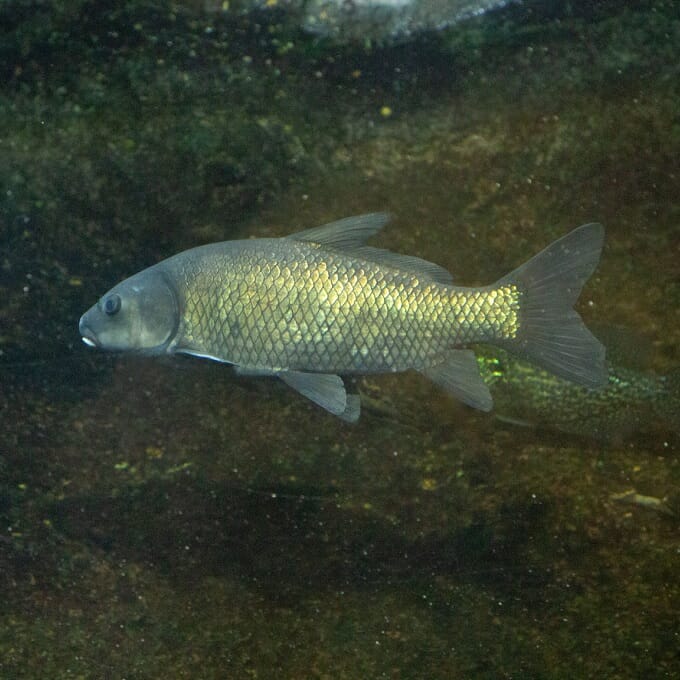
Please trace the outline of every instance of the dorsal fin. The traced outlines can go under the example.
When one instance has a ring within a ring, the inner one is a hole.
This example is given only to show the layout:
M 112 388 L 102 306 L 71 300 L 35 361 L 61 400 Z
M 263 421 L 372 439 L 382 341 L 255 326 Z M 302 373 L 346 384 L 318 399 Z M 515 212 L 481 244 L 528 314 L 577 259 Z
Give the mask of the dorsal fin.
M 352 248 L 364 245 L 365 241 L 378 232 L 389 220 L 389 215 L 385 213 L 370 213 L 346 218 L 289 235 L 287 238 L 299 241 L 305 241 L 340 249 Z
M 450 273 L 442 267 L 417 257 L 404 255 L 365 245 L 366 241 L 380 230 L 389 220 L 388 213 L 371 213 L 351 217 L 292 234 L 287 237 L 294 240 L 312 242 L 331 248 L 340 250 L 349 255 L 403 271 L 407 271 L 435 282 L 449 285 L 453 283 Z

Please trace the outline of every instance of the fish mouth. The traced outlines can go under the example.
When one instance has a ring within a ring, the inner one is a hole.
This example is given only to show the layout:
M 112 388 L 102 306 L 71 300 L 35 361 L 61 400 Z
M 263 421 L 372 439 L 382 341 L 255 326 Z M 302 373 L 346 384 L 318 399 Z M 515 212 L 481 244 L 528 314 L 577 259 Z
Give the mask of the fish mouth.
M 89 347 L 100 347 L 96 336 L 92 330 L 84 323 L 84 319 L 82 317 L 79 323 L 79 332 L 80 332 L 82 341 Z

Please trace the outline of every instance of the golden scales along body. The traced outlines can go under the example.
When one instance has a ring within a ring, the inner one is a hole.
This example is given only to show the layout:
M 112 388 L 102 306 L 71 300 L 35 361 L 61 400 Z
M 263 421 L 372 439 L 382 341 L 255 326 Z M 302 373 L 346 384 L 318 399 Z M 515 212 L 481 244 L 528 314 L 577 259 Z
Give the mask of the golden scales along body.
M 488 290 L 461 289 L 438 283 L 418 274 L 401 271 L 301 242 L 263 243 L 255 240 L 244 242 L 239 254 L 208 252 L 197 267 L 194 261 L 177 263 L 185 299 L 181 344 L 211 356 L 222 357 L 228 347 L 229 361 L 242 367 L 340 373 L 380 373 L 422 368 L 442 359 L 451 346 L 498 339 L 514 339 L 518 328 L 519 290 L 511 284 Z
M 492 286 L 476 288 L 453 287 L 449 273 L 433 263 L 364 245 L 366 240 L 386 224 L 386 215 L 378 213 L 349 218 L 283 238 L 219 242 L 185 251 L 143 271 L 115 287 L 81 318 L 80 329 L 86 343 L 110 349 L 141 350 L 157 353 L 186 353 L 234 364 L 241 373 L 276 375 L 327 410 L 351 421 L 359 416 L 358 397 L 347 396 L 339 374 L 379 373 L 417 369 L 467 403 L 488 410 L 492 403 L 471 351 L 462 348 L 477 341 L 496 344 L 536 362 L 559 375 L 593 387 L 606 381 L 603 348 L 585 327 L 572 306 L 599 258 L 604 233 L 600 225 L 583 225 Z

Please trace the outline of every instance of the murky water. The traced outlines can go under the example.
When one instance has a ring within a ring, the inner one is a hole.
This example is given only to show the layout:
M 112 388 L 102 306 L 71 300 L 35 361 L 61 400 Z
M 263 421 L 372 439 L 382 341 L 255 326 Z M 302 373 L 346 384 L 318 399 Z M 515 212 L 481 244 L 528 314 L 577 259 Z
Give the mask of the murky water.
M 386 209 L 394 215 L 377 244 L 435 261 L 466 286 L 492 282 L 568 230 L 586 221 L 601 221 L 608 230 L 603 258 L 578 305 L 586 321 L 630 329 L 639 366 L 666 376 L 680 365 L 679 30 L 672 3 L 604 4 L 588 13 L 539 3 L 514 6 L 415 43 L 374 48 L 323 44 L 279 24 L 265 25 L 247 17 L 201 15 L 191 6 L 151 10 L 147 4 L 97 12 L 85 2 L 40 14 L 14 1 L 0 11 L 2 33 L 0 257 L 0 575 L 0 667 L 3 677 L 349 678 L 678 677 L 678 655 L 678 434 L 669 420 L 604 440 L 545 428 L 518 427 L 461 406 L 415 373 L 360 380 L 365 412 L 356 427 L 337 420 L 276 382 L 235 377 L 228 367 L 192 359 L 143 359 L 94 353 L 79 342 L 77 320 L 99 295 L 123 277 L 186 247 L 224 238 L 279 235 L 355 213 Z

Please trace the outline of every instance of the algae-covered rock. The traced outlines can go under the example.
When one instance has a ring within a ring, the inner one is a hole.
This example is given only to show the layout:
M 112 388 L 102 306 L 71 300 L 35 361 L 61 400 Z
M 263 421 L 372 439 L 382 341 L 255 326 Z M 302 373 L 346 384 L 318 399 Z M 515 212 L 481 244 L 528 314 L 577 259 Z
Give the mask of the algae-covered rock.
M 208 0 L 205 4 L 207 11 L 222 12 L 236 9 L 245 12 L 255 10 L 277 12 L 285 20 L 300 27 L 311 34 L 330 39 L 336 43 L 371 40 L 381 42 L 403 41 L 424 32 L 442 30 L 472 16 L 477 16 L 507 4 L 508 0 L 281 0 L 243 0 L 235 2 L 221 2 L 217 0 Z

